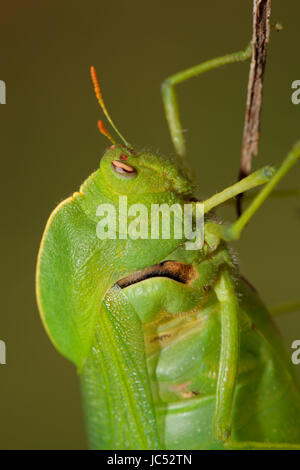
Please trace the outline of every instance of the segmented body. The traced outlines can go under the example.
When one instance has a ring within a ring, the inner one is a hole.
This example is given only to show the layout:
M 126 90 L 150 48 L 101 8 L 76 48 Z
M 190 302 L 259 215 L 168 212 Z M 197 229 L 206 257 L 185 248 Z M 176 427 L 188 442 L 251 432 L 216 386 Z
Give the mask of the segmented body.
M 227 264 L 232 271 L 239 300 L 240 332 L 240 352 L 239 373 L 235 395 L 232 429 L 232 438 L 237 441 L 279 442 L 300 443 L 300 388 L 284 344 L 268 312 L 255 291 L 238 273 L 232 262 L 226 246 L 223 244 L 207 256 L 197 252 L 188 266 L 193 266 L 197 274 L 188 283 L 180 282 L 167 276 L 151 277 L 124 287 L 123 291 L 143 322 L 148 369 L 161 442 L 166 449 L 223 449 L 223 444 L 215 439 L 212 432 L 212 425 L 215 406 L 221 340 L 221 323 L 219 303 L 214 290 L 219 271 Z M 91 443 L 97 448 L 102 440 L 104 424 L 98 412 L 96 425 L 90 428 Z M 180 248 L 167 258 L 186 264 L 186 253 Z M 85 381 L 85 372 L 82 381 L 86 393 L 98 385 L 91 380 Z M 89 410 L 91 417 L 99 408 L 95 391 L 96 410 Z M 109 439 L 104 444 L 105 449 L 110 446 Z M 97 366 L 94 362 L 93 367 L 95 378 Z

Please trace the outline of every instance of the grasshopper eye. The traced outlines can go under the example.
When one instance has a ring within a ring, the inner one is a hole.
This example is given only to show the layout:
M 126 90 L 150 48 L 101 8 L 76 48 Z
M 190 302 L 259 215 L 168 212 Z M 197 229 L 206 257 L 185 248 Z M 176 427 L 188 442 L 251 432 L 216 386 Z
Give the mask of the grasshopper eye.
M 119 160 L 115 160 L 111 162 L 113 168 L 115 172 L 121 175 L 126 178 L 135 178 L 137 175 L 137 171 L 135 168 L 128 164 L 120 161 Z

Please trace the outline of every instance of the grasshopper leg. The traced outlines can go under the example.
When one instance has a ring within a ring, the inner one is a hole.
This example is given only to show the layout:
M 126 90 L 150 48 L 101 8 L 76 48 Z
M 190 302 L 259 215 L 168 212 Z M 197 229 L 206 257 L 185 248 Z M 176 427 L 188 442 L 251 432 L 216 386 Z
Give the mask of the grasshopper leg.
M 225 269 L 221 274 L 218 282 L 215 287 L 215 292 L 220 303 L 221 317 L 221 348 L 219 370 L 217 383 L 216 400 L 216 406 L 213 427 L 214 435 L 218 440 L 225 441 L 230 438 L 233 400 L 238 369 L 239 357 L 239 332 L 238 309 L 238 303 L 233 281 L 229 270 Z
M 216 394 L 216 406 L 213 424 L 213 432 L 216 438 L 224 443 L 225 448 L 236 450 L 240 449 L 255 450 L 300 450 L 300 444 L 245 441 L 238 442 L 231 439 L 231 434 L 232 412 L 234 395 L 238 371 L 239 355 L 239 332 L 238 309 L 238 302 L 231 274 L 229 269 L 225 269 L 221 274 L 219 279 L 215 287 L 215 292 L 220 303 L 221 323 L 221 348 L 219 369 Z
M 266 199 L 272 195 L 275 188 L 288 171 L 300 160 L 300 141 L 291 150 L 278 169 L 274 171 L 273 167 L 265 167 L 255 172 L 219 193 L 204 201 L 204 212 L 206 213 L 215 207 L 228 201 L 243 191 L 247 191 L 265 183 L 265 185 L 255 196 L 251 201 L 249 205 L 242 215 L 232 224 L 224 226 L 215 223 L 215 230 L 218 234 L 220 239 L 227 241 L 231 241 L 239 239 L 244 228 Z M 293 190 L 292 192 L 288 192 L 286 196 L 298 196 L 300 190 Z
M 292 149 L 282 163 L 278 169 L 267 184 L 258 193 L 244 212 L 234 223 L 227 227 L 224 227 L 224 232 L 222 238 L 228 241 L 237 240 L 240 236 L 243 230 L 249 221 L 261 206 L 268 197 L 273 190 L 290 169 L 299 161 L 300 157 L 300 142 L 298 142 Z
M 251 57 L 252 50 L 251 43 L 250 43 L 245 50 L 237 52 L 213 59 L 179 72 L 165 79 L 161 86 L 162 93 L 162 97 L 166 116 L 172 141 L 181 164 L 184 166 L 184 162 L 186 159 L 186 149 L 181 122 L 180 120 L 177 96 L 175 88 L 177 84 L 181 83 L 190 78 L 198 76 L 205 72 L 227 64 L 244 61 Z

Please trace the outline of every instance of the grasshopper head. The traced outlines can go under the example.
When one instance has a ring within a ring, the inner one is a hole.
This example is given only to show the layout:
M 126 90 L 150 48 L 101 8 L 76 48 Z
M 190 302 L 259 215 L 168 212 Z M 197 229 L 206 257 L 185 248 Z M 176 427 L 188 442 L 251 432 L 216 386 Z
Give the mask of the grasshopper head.
M 91 67 L 91 76 L 96 97 L 107 119 L 114 130 L 122 141 L 123 145 L 117 144 L 112 136 L 106 128 L 102 121 L 98 121 L 98 127 L 101 133 L 109 139 L 113 145 L 105 152 L 100 164 L 100 175 L 106 185 L 113 194 L 119 194 L 123 195 L 147 193 L 160 193 L 165 192 L 174 193 L 181 199 L 185 199 L 190 197 L 193 189 L 191 181 L 185 177 L 175 164 L 168 160 L 160 157 L 149 152 L 144 152 L 136 153 L 118 129 L 109 114 L 105 105 L 96 72 L 94 67 Z
M 126 194 L 158 193 L 165 192 L 171 192 L 183 199 L 190 197 L 193 189 L 191 181 L 185 177 L 177 166 L 170 160 L 148 152 L 141 152 L 137 153 L 132 150 L 122 149 L 122 147 L 113 145 L 105 153 L 100 163 L 100 167 L 101 177 L 104 179 L 107 186 L 113 193 Z

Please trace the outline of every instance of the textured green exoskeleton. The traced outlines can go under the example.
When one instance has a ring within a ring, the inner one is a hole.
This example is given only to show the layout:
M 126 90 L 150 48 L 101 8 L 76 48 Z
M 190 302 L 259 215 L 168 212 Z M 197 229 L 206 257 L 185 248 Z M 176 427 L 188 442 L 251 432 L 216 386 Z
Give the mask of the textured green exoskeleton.
M 150 153 L 133 152 L 127 147 L 113 146 L 105 152 L 98 169 L 84 182 L 79 191 L 61 203 L 51 215 L 45 230 L 39 254 L 37 272 L 37 294 L 40 312 L 47 332 L 57 349 L 75 364 L 80 375 L 90 446 L 99 449 L 147 449 L 300 448 L 300 385 L 285 347 L 268 312 L 255 291 L 242 277 L 232 258 L 226 242 L 237 239 L 246 224 L 283 176 L 300 157 L 300 144 L 293 148 L 276 172 L 267 166 L 204 202 L 205 222 L 204 244 L 200 250 L 185 250 L 185 238 L 155 239 L 125 239 L 117 228 L 115 239 L 101 239 L 96 235 L 98 222 L 97 207 L 101 204 L 112 204 L 118 217 L 119 195 L 127 196 L 129 206 L 140 202 L 150 210 L 151 204 L 195 204 L 191 180 L 173 162 Z M 249 47 L 244 52 L 233 54 L 206 63 L 170 78 L 163 84 L 163 96 L 173 141 L 179 157 L 186 158 L 174 87 L 176 83 L 214 67 L 249 58 Z M 240 218 L 229 227 L 218 224 L 210 212 L 212 208 L 246 190 L 265 184 Z

